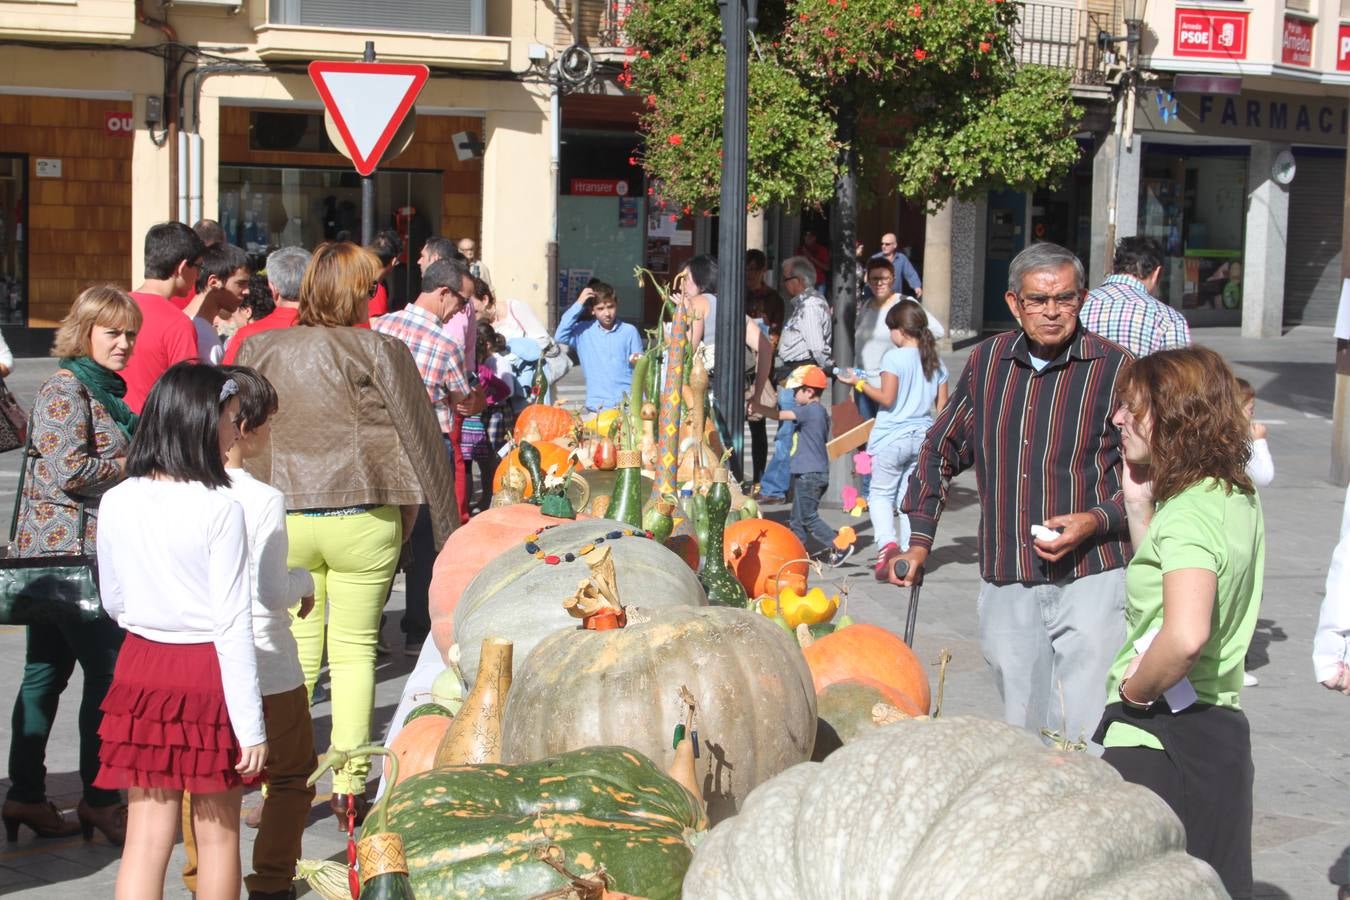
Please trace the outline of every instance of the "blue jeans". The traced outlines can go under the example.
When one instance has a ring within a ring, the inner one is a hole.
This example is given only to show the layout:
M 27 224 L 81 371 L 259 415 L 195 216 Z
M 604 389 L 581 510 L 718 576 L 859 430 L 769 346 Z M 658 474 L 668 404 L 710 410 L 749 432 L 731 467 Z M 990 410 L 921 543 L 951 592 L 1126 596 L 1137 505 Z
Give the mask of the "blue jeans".
M 897 543 L 901 550 L 909 549 L 911 530 L 908 518 L 903 512 L 898 513 L 899 533 L 897 539 L 896 524 L 896 512 L 914 471 L 925 434 L 925 430 L 917 430 L 899 436 L 872 454 L 872 473 L 868 495 L 869 516 L 873 527 L 874 542 L 879 551 L 890 543 Z
M 822 472 L 792 474 L 793 501 L 789 524 L 792 531 L 805 546 L 809 546 L 808 533 L 827 547 L 831 547 L 836 534 L 835 530 L 829 527 L 820 516 L 818 510 L 820 502 L 828 486 L 828 473 Z
M 795 426 L 793 422 L 780 420 L 776 432 L 773 457 L 769 462 L 760 481 L 761 495 L 783 497 L 788 491 L 790 475 L 789 469 L 793 435 Z M 780 388 L 778 398 L 778 410 L 794 410 L 796 406 L 793 391 L 786 388 Z

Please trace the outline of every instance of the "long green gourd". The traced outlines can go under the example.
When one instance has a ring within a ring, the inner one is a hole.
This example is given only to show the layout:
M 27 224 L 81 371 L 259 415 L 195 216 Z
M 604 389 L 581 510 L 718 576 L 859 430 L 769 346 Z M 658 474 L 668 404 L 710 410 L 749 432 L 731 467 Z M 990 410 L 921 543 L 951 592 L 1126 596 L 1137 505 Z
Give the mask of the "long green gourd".
M 641 451 L 625 449 L 617 452 L 617 473 L 606 517 L 629 524 L 635 528 L 642 528 L 642 490 Z
M 699 578 L 707 594 L 710 605 L 745 607 L 750 603 L 744 588 L 726 564 L 724 553 L 724 532 L 727 516 L 731 506 L 731 493 L 727 482 L 728 474 L 725 467 L 720 466 L 713 472 L 713 484 L 709 491 L 706 504 L 708 519 L 707 545 Z
M 356 848 L 360 883 L 359 900 L 415 900 L 401 834 L 391 829 L 389 823 L 389 807 L 399 781 L 397 754 L 380 745 L 364 745 L 345 752 L 331 748 L 307 781 L 312 787 L 326 771 L 342 769 L 354 758 L 381 755 L 389 761 L 391 779 L 385 795 L 372 811 Z

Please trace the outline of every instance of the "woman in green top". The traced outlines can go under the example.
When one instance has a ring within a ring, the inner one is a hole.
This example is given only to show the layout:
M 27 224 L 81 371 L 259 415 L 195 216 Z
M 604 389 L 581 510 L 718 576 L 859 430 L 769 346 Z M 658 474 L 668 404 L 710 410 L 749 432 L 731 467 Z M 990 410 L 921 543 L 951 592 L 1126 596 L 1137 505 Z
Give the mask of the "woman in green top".
M 1155 353 L 1134 363 L 1118 384 L 1119 405 L 1113 419 L 1122 436 L 1124 497 L 1135 554 L 1126 570 L 1128 638 L 1108 674 L 1108 705 L 1094 739 L 1105 747 L 1104 758 L 1128 780 L 1151 788 L 1167 802 L 1186 827 L 1188 852 L 1214 866 L 1233 898 L 1251 897 L 1252 767 L 1248 723 L 1238 703 L 1243 680 L 1243 661 L 1256 623 L 1263 576 L 1264 534 L 1260 503 L 1245 470 L 1250 450 L 1248 427 L 1237 397 L 1235 377 L 1219 355 L 1201 346 Z

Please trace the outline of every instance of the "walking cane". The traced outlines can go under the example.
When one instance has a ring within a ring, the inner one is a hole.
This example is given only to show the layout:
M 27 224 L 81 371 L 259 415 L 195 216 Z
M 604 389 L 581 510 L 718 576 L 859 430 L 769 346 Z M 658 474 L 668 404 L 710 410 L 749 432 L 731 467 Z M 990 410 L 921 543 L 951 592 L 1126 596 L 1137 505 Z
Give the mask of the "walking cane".
M 912 648 L 917 615 L 918 602 L 920 591 L 920 581 L 916 580 L 911 587 L 904 637 L 904 643 Z M 909 564 L 907 560 L 897 559 L 891 565 L 891 577 L 893 581 L 897 582 L 905 578 L 909 571 Z

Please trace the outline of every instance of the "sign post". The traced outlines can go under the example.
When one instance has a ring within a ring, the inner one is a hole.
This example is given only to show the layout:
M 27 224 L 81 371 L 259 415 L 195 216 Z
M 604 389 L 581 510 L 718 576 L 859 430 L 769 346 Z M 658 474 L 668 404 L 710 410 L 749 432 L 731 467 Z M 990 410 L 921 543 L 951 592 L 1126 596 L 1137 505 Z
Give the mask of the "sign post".
M 311 62 L 308 68 L 309 74 L 341 138 L 344 151 L 352 160 L 356 170 L 362 177 L 362 242 L 369 245 L 374 235 L 374 173 L 429 77 L 429 67 L 418 64 L 388 64 L 375 62 L 374 41 L 366 41 L 363 62 Z

